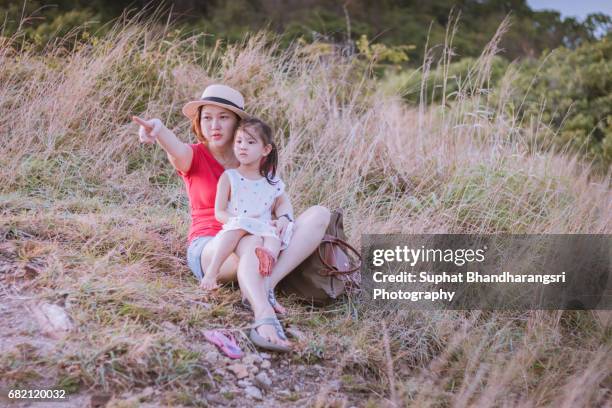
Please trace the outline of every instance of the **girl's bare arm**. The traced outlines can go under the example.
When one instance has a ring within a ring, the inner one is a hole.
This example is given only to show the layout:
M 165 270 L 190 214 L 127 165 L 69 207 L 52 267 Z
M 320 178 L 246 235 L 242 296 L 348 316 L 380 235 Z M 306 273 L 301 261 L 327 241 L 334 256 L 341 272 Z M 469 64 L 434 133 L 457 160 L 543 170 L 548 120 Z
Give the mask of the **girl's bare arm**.
M 291 222 L 285 217 L 278 218 L 286 213 L 292 220 L 294 217 L 293 213 L 293 209 L 289 198 L 286 192 L 284 192 L 276 199 L 274 207 L 274 213 L 277 219 L 271 222 L 277 229 L 278 234 L 281 236 L 283 235 L 285 230 Z
M 293 213 L 293 209 L 289 198 L 286 192 L 283 192 L 276 200 L 274 208 L 274 213 L 277 218 L 282 215 L 287 214 L 293 219 L 294 218 Z
M 215 217 L 219 222 L 223 224 L 227 223 L 232 216 L 227 210 L 229 200 L 230 192 L 231 187 L 228 175 L 225 173 L 223 173 L 220 178 L 217 185 L 217 190 L 215 202 Z

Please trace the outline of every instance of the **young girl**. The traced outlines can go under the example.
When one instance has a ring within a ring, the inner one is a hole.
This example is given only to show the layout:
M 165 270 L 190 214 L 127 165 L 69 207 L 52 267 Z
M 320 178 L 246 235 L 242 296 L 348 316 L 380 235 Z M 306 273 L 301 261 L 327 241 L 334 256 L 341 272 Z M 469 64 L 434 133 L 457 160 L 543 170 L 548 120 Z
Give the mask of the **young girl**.
M 262 237 L 262 245 L 254 249 L 259 262 L 259 273 L 263 276 L 269 276 L 280 251 L 286 248 L 291 238 L 293 224 L 291 221 L 284 231 L 277 231 L 276 222 L 272 220 L 272 213 L 280 203 L 288 201 L 283 182 L 276 176 L 277 160 L 277 149 L 272 139 L 272 132 L 269 126 L 257 119 L 248 119 L 242 121 L 236 131 L 233 145 L 234 153 L 240 164 L 238 168 L 226 170 L 221 176 L 218 183 L 215 205 L 215 215 L 218 221 L 224 224 L 223 228 L 215 239 L 219 240 L 216 251 L 204 275 L 204 279 L 216 279 L 220 267 L 227 257 L 234 251 L 239 241 L 246 233 Z M 292 221 L 291 214 L 284 214 L 277 218 L 284 217 Z M 268 300 L 275 306 L 273 292 Z

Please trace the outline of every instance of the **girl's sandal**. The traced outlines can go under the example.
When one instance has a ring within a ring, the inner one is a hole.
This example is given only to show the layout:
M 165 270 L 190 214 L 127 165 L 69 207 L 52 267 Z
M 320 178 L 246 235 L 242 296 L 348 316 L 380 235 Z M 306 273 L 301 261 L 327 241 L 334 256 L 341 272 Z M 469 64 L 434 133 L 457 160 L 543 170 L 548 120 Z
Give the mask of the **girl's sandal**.
M 270 325 L 274 327 L 278 338 L 284 340 L 288 340 L 279 321 L 275 316 L 271 316 L 255 321 L 251 327 L 250 336 L 251 341 L 257 346 L 267 350 L 279 352 L 291 352 L 292 350 L 290 347 L 274 343 L 258 333 L 257 328 L 263 325 Z
M 255 247 L 255 254 L 259 261 L 259 272 L 261 276 L 270 276 L 272 271 L 273 266 L 276 260 L 274 256 L 267 248 L 263 247 Z

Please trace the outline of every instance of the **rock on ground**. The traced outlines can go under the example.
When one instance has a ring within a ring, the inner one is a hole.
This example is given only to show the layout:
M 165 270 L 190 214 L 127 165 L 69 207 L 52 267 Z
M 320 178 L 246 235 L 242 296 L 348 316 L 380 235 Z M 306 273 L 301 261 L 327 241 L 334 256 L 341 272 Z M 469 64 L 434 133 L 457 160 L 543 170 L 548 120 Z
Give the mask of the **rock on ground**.
M 263 395 L 260 389 L 256 387 L 252 386 L 249 386 L 245 388 L 245 393 L 250 397 L 259 400 L 263 400 Z
M 29 308 L 40 327 L 42 332 L 56 339 L 60 339 L 67 335 L 72 330 L 73 326 L 69 317 L 63 308 L 54 304 L 44 303 L 37 303 Z

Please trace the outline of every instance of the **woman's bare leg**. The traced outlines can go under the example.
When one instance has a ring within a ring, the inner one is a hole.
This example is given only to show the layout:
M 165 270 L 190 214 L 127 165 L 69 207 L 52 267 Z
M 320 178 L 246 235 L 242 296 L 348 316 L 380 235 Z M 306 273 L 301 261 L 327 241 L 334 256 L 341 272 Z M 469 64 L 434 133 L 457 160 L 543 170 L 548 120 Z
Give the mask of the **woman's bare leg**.
M 314 206 L 309 208 L 305 211 L 296 219 L 292 237 L 288 247 L 280 253 L 278 260 L 274 266 L 270 280 L 270 287 L 273 288 L 287 275 L 316 249 L 324 235 L 330 220 L 330 211 L 326 208 L 322 206 Z
M 274 237 L 269 236 L 265 236 L 264 238 L 263 236 L 263 242 L 262 246 L 265 248 L 273 255 L 275 259 L 277 259 L 280 251 L 281 244 L 280 240 Z
M 269 274 L 278 258 L 281 246 L 281 241 L 274 237 L 267 236 L 263 238 L 263 247 L 266 248 L 273 257 L 273 260 L 270 265 Z M 272 306 L 276 313 L 284 314 L 288 311 L 279 303 L 273 298 L 274 300 L 270 302 Z M 274 291 L 274 287 L 270 283 L 270 276 L 266 274 L 265 284 L 267 292 Z M 273 292 L 271 296 L 274 296 Z M 268 297 L 269 301 L 270 299 L 269 295 Z
M 265 278 L 258 273 L 258 267 L 259 263 L 255 253 L 255 248 L 263 243 L 261 237 L 250 235 L 241 238 L 236 249 L 236 253 L 239 258 L 238 271 L 237 275 L 242 295 L 247 298 L 252 308 L 256 320 L 276 315 L 268 301 L 267 292 L 265 284 Z M 259 334 L 275 343 L 289 346 L 292 343 L 280 339 L 277 335 L 274 327 L 270 325 L 262 325 L 257 330 Z

